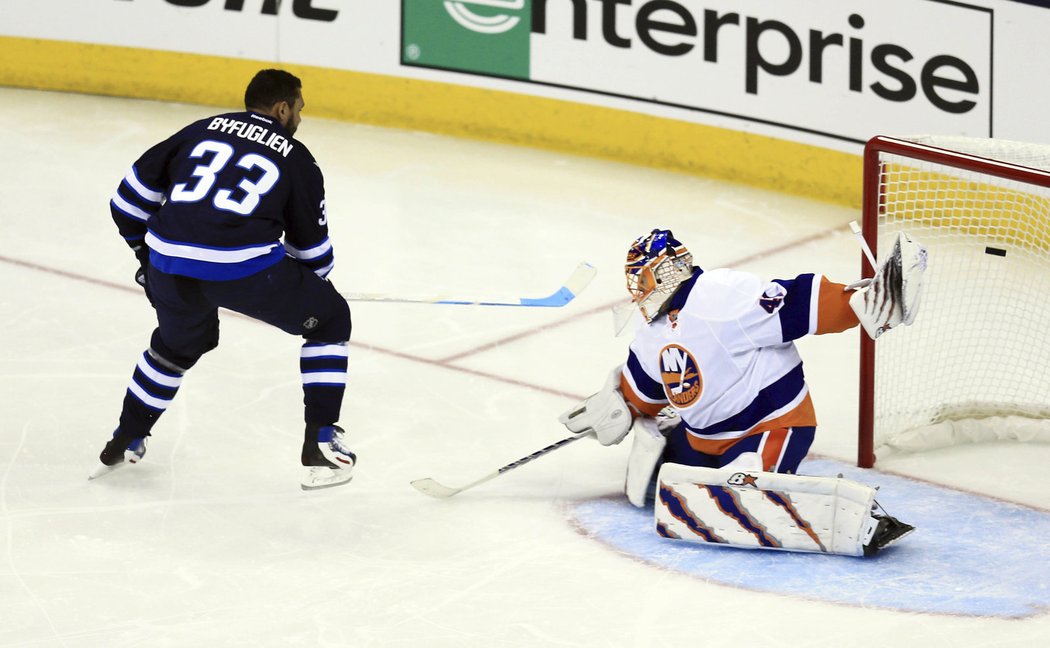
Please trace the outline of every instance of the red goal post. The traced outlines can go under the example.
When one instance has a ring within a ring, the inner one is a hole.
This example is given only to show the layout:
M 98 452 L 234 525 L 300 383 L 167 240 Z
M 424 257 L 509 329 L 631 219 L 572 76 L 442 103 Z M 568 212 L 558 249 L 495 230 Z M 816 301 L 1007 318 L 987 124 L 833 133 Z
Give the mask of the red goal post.
M 929 249 L 929 265 L 917 320 L 912 326 L 892 330 L 874 342 L 861 332 L 858 466 L 872 467 L 878 452 L 913 451 L 974 441 L 1001 440 L 1050 441 L 1050 146 L 985 139 L 928 137 L 901 139 L 880 136 L 868 141 L 864 155 L 863 235 L 877 258 L 880 245 L 888 250 L 897 231 L 905 231 Z M 871 277 L 874 271 L 862 255 L 862 276 Z

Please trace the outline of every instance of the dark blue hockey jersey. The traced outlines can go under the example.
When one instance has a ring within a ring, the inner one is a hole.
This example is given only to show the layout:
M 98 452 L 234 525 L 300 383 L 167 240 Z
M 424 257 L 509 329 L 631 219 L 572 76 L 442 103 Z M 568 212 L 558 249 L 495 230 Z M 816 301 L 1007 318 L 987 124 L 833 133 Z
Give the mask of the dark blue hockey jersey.
M 328 235 L 323 176 L 311 153 L 273 118 L 251 112 L 236 112 L 199 120 L 146 151 L 136 162 L 120 184 L 109 206 L 119 231 L 132 248 L 147 244 L 151 264 L 163 272 L 208 280 L 233 280 L 254 274 L 291 255 L 323 277 L 332 270 L 334 256 Z

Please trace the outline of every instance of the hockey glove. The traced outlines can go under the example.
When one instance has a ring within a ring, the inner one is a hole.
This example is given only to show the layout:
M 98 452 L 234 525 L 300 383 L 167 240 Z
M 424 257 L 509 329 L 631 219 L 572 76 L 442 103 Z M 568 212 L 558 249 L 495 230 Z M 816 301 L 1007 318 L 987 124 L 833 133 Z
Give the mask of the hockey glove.
M 619 444 L 631 429 L 633 417 L 619 389 L 619 383 L 622 369 L 619 365 L 610 374 L 602 390 L 591 396 L 578 405 L 565 412 L 559 417 L 559 421 L 572 432 L 582 434 L 593 432 L 601 444 L 605 446 Z
M 911 325 L 915 320 L 918 310 L 928 258 L 926 249 L 902 232 L 897 235 L 890 257 L 882 262 L 870 284 L 854 293 L 848 301 L 866 332 L 874 340 L 886 331 L 901 325 Z
M 134 276 L 135 282 L 143 288 L 145 294 L 151 305 L 154 305 L 152 295 L 148 283 L 149 253 L 149 249 L 144 245 L 132 248 L 141 266 L 136 271 Z

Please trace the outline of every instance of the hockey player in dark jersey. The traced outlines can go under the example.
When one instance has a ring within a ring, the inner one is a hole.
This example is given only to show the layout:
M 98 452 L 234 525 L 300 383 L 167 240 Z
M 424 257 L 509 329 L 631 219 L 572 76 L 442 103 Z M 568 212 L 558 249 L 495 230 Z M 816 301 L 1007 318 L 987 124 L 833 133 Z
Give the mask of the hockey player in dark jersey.
M 344 430 L 338 426 L 347 373 L 347 344 L 352 329 L 348 303 L 326 278 L 333 266 L 333 249 L 329 240 L 323 178 L 315 159 L 303 144 L 294 138 L 304 104 L 300 79 L 283 70 L 267 69 L 257 73 L 245 90 L 245 111 L 219 115 L 194 122 L 142 154 L 121 182 L 110 204 L 113 221 L 141 264 L 135 276 L 156 310 L 158 325 L 134 372 L 125 396 L 118 427 L 102 452 L 96 476 L 143 457 L 152 428 L 172 401 L 186 372 L 219 342 L 218 307 L 242 313 L 304 338 L 300 359 L 305 409 L 305 437 L 300 461 L 308 469 L 301 486 L 308 490 L 349 482 L 356 458 L 343 442 Z

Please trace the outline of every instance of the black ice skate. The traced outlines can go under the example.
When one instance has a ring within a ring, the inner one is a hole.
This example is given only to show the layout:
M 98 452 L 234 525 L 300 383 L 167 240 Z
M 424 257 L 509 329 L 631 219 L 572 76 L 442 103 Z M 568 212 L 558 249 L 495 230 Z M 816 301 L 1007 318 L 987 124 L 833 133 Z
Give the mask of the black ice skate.
M 307 469 L 307 474 L 301 482 L 301 489 L 306 490 L 315 490 L 347 483 L 352 479 L 352 472 L 356 462 L 356 455 L 343 444 L 344 430 L 338 426 L 317 426 L 307 425 L 301 458 L 302 463 Z
M 122 435 L 119 429 L 113 432 L 113 437 L 105 446 L 99 457 L 101 465 L 89 476 L 89 480 L 98 478 L 123 466 L 136 463 L 143 458 L 146 451 L 146 437 L 139 438 Z

